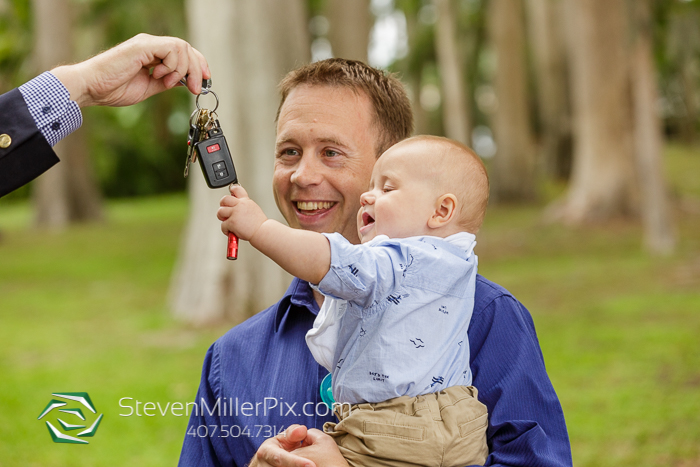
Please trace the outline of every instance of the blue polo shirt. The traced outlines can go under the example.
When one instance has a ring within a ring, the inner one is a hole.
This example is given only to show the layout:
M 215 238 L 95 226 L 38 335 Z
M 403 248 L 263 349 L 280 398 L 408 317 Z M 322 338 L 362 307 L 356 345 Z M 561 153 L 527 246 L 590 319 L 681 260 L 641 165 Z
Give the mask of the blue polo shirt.
M 212 345 L 206 355 L 195 405 L 188 406 L 191 415 L 180 459 L 180 466 L 244 466 L 250 461 L 264 440 L 294 423 L 322 429 L 323 422 L 334 420 L 320 397 L 319 385 L 328 372 L 313 359 L 304 338 L 319 310 L 308 283 L 296 278 L 278 303 L 233 328 Z M 468 331 L 473 384 L 479 391 L 479 399 L 489 410 L 488 444 L 490 453 L 485 466 L 559 467 L 572 465 L 570 446 L 562 409 L 545 369 L 544 362 L 530 314 L 508 291 L 477 275 L 474 309 Z

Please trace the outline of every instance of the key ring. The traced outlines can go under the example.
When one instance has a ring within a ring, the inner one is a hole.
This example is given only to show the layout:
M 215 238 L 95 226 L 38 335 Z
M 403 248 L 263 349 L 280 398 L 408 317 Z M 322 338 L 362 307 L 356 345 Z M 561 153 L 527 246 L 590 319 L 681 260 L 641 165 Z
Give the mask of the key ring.
M 201 94 L 207 95 L 210 91 L 211 92 L 212 81 L 210 77 L 209 79 L 203 79 L 202 82 Z M 179 82 L 181 84 L 186 87 L 187 87 L 187 78 L 189 75 L 184 76 Z
M 210 89 L 209 89 L 207 94 L 211 94 L 215 97 L 216 101 L 216 105 L 212 111 L 210 112 L 213 113 L 218 109 L 219 104 L 219 100 L 218 96 L 215 92 Z M 201 106 L 200 108 L 199 102 L 199 98 L 204 94 L 198 94 L 196 98 L 196 106 L 197 110 L 203 110 Z

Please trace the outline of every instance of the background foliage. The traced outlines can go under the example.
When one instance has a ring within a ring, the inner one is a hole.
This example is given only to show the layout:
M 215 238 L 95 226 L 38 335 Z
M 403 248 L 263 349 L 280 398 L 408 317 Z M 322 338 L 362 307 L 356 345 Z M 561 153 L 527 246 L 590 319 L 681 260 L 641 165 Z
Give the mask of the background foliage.
M 120 397 L 157 402 L 191 401 L 196 393 L 202 360 L 208 346 L 232 325 L 225 322 L 198 329 L 173 320 L 165 300 L 188 207 L 182 174 L 188 116 L 193 104 L 185 89 L 164 93 L 132 108 L 91 108 L 84 111 L 91 156 L 102 191 L 108 199 L 105 223 L 74 225 L 60 233 L 32 229 L 28 186 L 0 199 L 0 465 L 174 465 L 188 424 L 184 417 L 121 417 Z M 547 367 L 566 414 L 576 466 L 700 465 L 700 347 L 696 341 L 700 330 L 700 151 L 697 144 L 698 118 L 688 123 L 683 95 L 683 53 L 699 61 L 700 40 L 679 41 L 679 31 L 690 24 L 691 38 L 700 36 L 700 0 L 655 0 L 653 4 L 654 57 L 661 97 L 659 104 L 668 141 L 664 154 L 680 238 L 676 253 L 661 259 L 640 251 L 641 226 L 626 219 L 577 229 L 541 223 L 542 209 L 566 190 L 566 178 L 540 182 L 541 199 L 529 206 L 492 206 L 479 239 L 480 273 L 512 291 L 533 314 Z M 75 0 L 72 5 L 78 21 L 77 59 L 85 58 L 140 32 L 187 37 L 183 2 L 176 0 Z M 439 68 L 436 62 L 434 6 L 429 0 L 374 0 L 373 11 L 398 9 L 405 14 L 409 51 L 389 65 L 418 96 L 427 87 L 440 92 Z M 491 96 L 495 57 L 486 37 L 486 0 L 458 0 L 456 14 L 473 125 L 490 125 L 487 100 Z M 106 419 L 89 447 L 51 444 L 45 425 L 36 420 L 51 391 L 88 391 Z M 0 93 L 9 90 L 41 72 L 32 65 L 32 14 L 29 0 L 0 0 Z M 443 134 L 442 101 L 435 106 L 418 106 L 428 133 Z M 308 1 L 309 17 L 324 15 L 324 0 Z M 542 126 L 533 110 L 532 123 L 537 132 Z M 214 86 L 229 79 L 214 76 Z

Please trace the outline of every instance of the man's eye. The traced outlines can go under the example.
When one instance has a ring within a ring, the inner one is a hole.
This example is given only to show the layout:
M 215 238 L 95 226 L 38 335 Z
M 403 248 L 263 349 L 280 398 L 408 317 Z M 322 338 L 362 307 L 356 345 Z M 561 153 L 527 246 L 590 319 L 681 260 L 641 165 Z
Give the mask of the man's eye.
M 292 148 L 285 148 L 287 149 L 282 149 L 279 153 L 280 158 L 281 157 L 288 156 L 297 156 L 301 153 L 296 149 Z
M 339 156 L 340 154 L 340 152 L 332 150 L 333 149 L 327 149 L 324 151 L 324 155 L 329 158 L 333 158 Z

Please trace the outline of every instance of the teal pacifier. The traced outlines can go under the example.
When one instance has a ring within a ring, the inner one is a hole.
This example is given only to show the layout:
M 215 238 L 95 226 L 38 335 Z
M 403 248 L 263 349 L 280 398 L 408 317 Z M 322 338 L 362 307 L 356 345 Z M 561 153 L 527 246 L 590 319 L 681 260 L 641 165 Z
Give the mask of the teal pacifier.
M 322 400 L 332 412 L 333 409 L 333 405 L 335 402 L 332 392 L 332 376 L 330 372 L 329 374 L 325 376 L 321 383 L 320 388 L 320 394 Z

